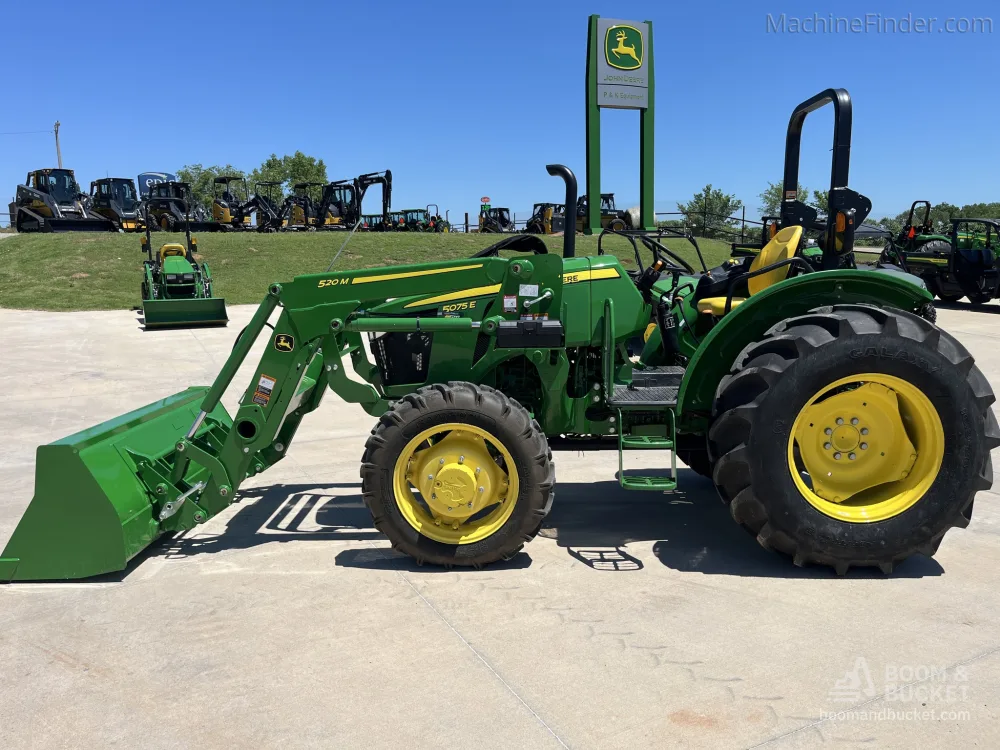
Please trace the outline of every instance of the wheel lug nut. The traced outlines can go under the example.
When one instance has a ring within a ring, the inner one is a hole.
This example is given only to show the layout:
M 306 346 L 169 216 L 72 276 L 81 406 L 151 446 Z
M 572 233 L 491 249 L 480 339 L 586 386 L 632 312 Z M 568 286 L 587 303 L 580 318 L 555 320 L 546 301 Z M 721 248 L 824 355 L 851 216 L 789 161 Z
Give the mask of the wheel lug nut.
M 869 433 L 869 429 L 865 427 L 861 429 L 861 434 L 864 435 L 868 435 Z
M 856 426 L 859 422 L 859 419 L 855 417 L 851 419 L 851 424 Z
M 473 503 L 471 502 L 470 501 L 467 505 L 467 507 L 471 509 L 473 507 Z
M 453 508 L 452 507 L 448 507 L 448 511 L 453 511 Z
M 844 423 L 844 419 L 842 418 L 837 418 L 836 420 L 836 424 L 839 425 L 843 425 Z
M 860 445 L 860 449 L 863 450 L 867 450 L 868 448 L 868 444 L 864 442 L 863 441 Z
M 856 454 L 852 452 L 852 453 L 849 454 L 849 458 L 850 460 L 854 460 L 857 458 Z
M 462 455 L 460 455 L 458 459 L 458 463 L 460 464 L 464 463 L 464 456 Z
M 824 431 L 825 434 L 828 435 L 832 435 L 833 430 L 829 427 L 827 427 Z
M 434 475 L 432 474 L 430 474 L 427 476 L 428 480 L 432 480 L 434 479 Z
M 828 442 L 827 441 L 824 445 L 824 449 L 829 450 L 833 449 L 832 448 L 832 444 Z
M 484 488 L 485 487 L 481 486 L 477 489 L 480 494 L 484 493 Z
M 481 467 L 477 467 L 475 471 L 475 474 L 478 475 L 481 473 Z
M 840 452 L 836 452 L 833 456 L 835 460 L 839 460 L 842 458 L 842 454 Z
M 442 457 L 439 461 L 439 464 L 442 465 L 445 463 L 445 459 L 443 458 Z

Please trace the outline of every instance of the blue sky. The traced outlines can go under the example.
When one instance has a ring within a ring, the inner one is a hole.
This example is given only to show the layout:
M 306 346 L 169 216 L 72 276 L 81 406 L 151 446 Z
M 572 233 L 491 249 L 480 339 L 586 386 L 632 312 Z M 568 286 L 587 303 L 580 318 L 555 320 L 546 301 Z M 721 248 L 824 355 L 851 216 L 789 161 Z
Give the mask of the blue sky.
M 653 22 L 656 72 L 656 208 L 669 211 L 708 182 L 740 197 L 756 217 L 760 190 L 781 175 L 785 128 L 793 105 L 828 87 L 847 87 L 855 104 L 851 186 L 873 199 L 875 216 L 898 213 L 916 198 L 963 203 L 998 200 L 1000 97 L 995 86 L 1000 27 L 991 34 L 767 33 L 767 15 L 863 17 L 870 13 L 911 18 L 1000 17 L 995 3 L 827 3 L 751 2 L 406 2 L 222 3 L 177 1 L 169 4 L 121 4 L 117 13 L 77 3 L 55 2 L 38 33 L 4 34 L 0 65 L 20 80 L 0 112 L 0 133 L 46 130 L 59 118 L 64 165 L 74 169 L 82 186 L 99 176 L 175 170 L 186 163 L 229 163 L 249 171 L 267 156 L 300 150 L 325 159 L 331 180 L 391 167 L 394 174 L 394 207 L 437 203 L 455 219 L 477 211 L 481 195 L 526 217 L 533 201 L 561 200 L 561 185 L 543 171 L 547 162 L 564 162 L 584 178 L 584 67 L 588 13 Z M 622 207 L 638 200 L 638 113 L 603 111 L 602 189 L 615 192 Z M 0 189 L 6 202 L 29 169 L 56 165 L 51 134 L 0 135 Z M 809 117 L 803 143 L 802 182 L 811 188 L 828 185 L 832 119 L 828 110 Z M 24 5 L 5 14 L 9 27 L 34 28 Z

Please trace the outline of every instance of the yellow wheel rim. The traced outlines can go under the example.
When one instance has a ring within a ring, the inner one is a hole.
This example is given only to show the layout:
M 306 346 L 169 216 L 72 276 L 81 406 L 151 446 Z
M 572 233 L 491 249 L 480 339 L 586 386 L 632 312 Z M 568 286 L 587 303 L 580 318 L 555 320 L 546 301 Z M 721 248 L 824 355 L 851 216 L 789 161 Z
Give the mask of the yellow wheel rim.
M 425 430 L 408 442 L 394 466 L 393 485 L 396 504 L 405 520 L 423 536 L 447 544 L 471 544 L 485 539 L 500 529 L 510 517 L 518 500 L 519 482 L 513 458 L 505 446 L 488 431 L 466 423 L 447 423 Z
M 940 416 L 928 398 L 918 387 L 897 377 L 879 373 L 866 373 L 837 380 L 814 395 L 800 411 L 793 424 L 788 446 L 788 466 L 795 484 L 807 502 L 828 516 L 852 523 L 876 522 L 899 515 L 917 503 L 934 482 L 944 459 L 944 435 Z

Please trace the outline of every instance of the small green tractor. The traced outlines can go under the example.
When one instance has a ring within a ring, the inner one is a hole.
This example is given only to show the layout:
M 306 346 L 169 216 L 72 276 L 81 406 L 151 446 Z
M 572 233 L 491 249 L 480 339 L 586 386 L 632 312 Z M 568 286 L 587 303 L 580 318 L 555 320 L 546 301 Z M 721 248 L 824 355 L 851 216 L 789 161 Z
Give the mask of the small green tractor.
M 228 324 L 224 299 L 214 296 L 212 275 L 207 263 L 201 263 L 196 259 L 197 241 L 190 235 L 190 221 L 185 222 L 185 244 L 167 243 L 154 252 L 151 241 L 150 228 L 147 224 L 145 236 L 141 238 L 141 247 L 148 257 L 143 262 L 143 280 L 141 285 L 142 309 L 145 329 L 172 327 L 219 326 Z M 183 200 L 177 199 L 186 220 L 188 216 L 188 206 Z
M 928 206 L 924 226 L 912 226 L 913 207 L 910 212 L 910 221 L 898 238 L 886 245 L 882 255 L 883 262 L 893 264 L 921 278 L 932 293 L 945 302 L 956 302 L 964 297 L 974 304 L 983 304 L 1000 295 L 1000 221 L 994 219 L 972 218 L 953 218 L 950 235 L 933 234 L 926 217 L 929 213 L 929 203 L 923 202 Z
M 886 572 L 913 554 L 933 555 L 949 528 L 968 526 L 976 493 L 992 487 L 991 449 L 1000 445 L 991 387 L 961 343 L 918 314 L 932 295 L 900 275 L 842 267 L 841 257 L 852 252 L 857 193 L 831 190 L 821 270 L 801 258 L 803 226 L 783 226 L 757 256 L 698 269 L 654 236 L 618 231 L 634 248 L 637 270 L 627 270 L 615 255 L 575 256 L 575 232 L 565 232 L 561 258 L 534 235 L 516 234 L 464 259 L 361 270 L 327 271 L 273 284 L 212 385 L 187 390 L 38 449 L 34 497 L 0 558 L 0 580 L 75 579 L 118 571 L 161 535 L 193 529 L 237 501 L 242 483 L 288 456 L 301 421 L 319 406 L 328 389 L 375 420 L 359 462 L 363 497 L 376 526 L 396 548 L 421 563 L 476 568 L 513 557 L 539 532 L 556 496 L 555 451 L 607 450 L 619 457 L 617 480 L 625 491 L 672 492 L 680 479 L 674 456 L 712 481 L 734 520 L 762 545 L 802 565 L 825 565 L 842 574 L 853 566 L 874 566 Z M 257 340 L 267 344 L 233 416 L 220 403 Z M 670 453 L 645 477 L 622 471 L 623 454 L 650 450 Z M 565 180 L 565 206 L 577 206 L 577 178 L 563 165 L 548 165 L 548 172 Z

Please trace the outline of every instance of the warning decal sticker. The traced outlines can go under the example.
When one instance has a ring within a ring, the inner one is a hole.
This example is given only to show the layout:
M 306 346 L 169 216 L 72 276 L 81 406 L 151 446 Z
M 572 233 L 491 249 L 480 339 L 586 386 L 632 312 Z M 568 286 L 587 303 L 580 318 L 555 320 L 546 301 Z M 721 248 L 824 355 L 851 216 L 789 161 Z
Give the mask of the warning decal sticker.
M 271 397 L 274 387 L 276 383 L 276 379 L 266 375 L 262 374 L 258 382 L 258 384 L 252 399 L 252 403 L 262 406 L 267 406 Z

